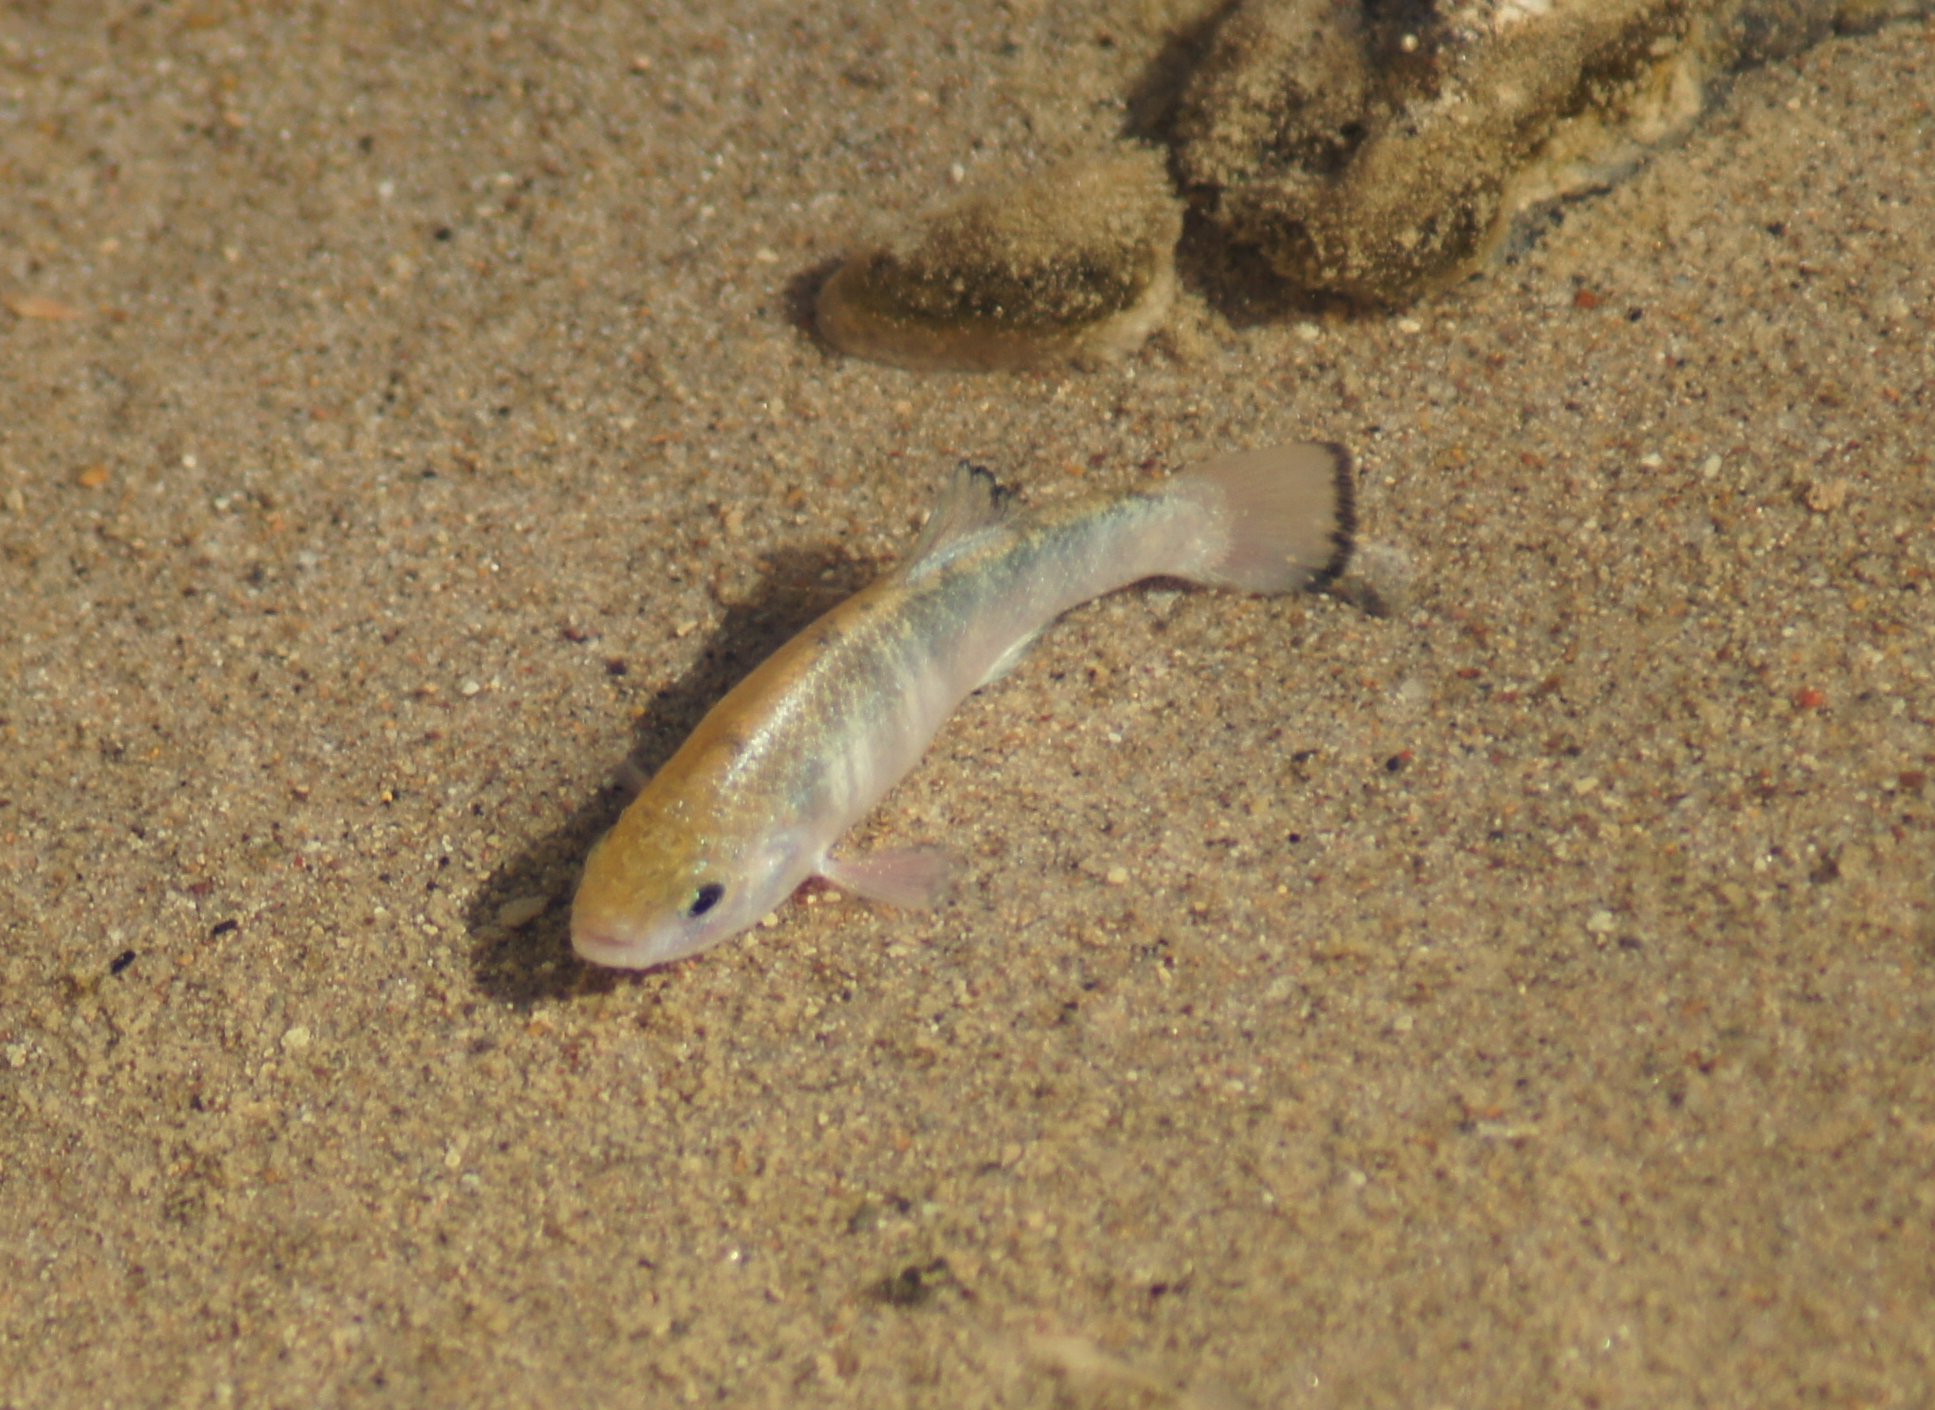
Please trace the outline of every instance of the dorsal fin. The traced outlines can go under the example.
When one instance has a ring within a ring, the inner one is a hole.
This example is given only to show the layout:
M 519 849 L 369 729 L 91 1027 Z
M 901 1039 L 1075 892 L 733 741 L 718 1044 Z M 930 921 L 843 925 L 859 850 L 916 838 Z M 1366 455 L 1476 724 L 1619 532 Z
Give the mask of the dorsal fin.
M 942 555 L 956 542 L 1007 517 L 1015 504 L 1015 491 L 1002 485 L 989 470 L 963 460 L 940 496 L 905 564 L 910 570 Z

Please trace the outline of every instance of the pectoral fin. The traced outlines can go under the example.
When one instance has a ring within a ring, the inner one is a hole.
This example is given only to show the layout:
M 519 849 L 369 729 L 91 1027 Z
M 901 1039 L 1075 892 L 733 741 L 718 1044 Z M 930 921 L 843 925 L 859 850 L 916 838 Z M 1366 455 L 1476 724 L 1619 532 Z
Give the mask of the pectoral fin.
M 992 666 L 976 687 L 977 692 L 1002 679 L 1011 672 L 1031 647 L 1037 634 L 1032 633 L 1008 647 Z
M 900 908 L 924 908 L 936 904 L 957 872 L 956 862 L 945 852 L 932 848 L 878 850 L 863 856 L 843 858 L 829 857 L 819 871 L 832 884 L 867 899 Z

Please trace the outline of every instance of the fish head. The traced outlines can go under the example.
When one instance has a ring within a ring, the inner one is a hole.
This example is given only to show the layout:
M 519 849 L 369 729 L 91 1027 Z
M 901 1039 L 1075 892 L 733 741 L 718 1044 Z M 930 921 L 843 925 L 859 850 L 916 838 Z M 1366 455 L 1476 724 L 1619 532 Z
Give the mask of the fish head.
M 785 900 L 806 874 L 790 833 L 738 838 L 723 830 L 696 828 L 677 812 L 653 806 L 653 800 L 642 796 L 590 851 L 571 911 L 573 950 L 585 961 L 616 968 L 645 969 L 699 953 L 751 926 Z

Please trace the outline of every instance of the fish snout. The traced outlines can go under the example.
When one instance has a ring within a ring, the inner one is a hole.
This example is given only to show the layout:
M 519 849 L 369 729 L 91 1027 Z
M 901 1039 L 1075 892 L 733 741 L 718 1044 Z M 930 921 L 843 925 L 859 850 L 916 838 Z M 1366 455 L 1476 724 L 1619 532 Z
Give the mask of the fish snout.
M 623 968 L 643 968 L 653 962 L 649 955 L 649 947 L 641 944 L 638 937 L 626 934 L 622 927 L 593 920 L 582 920 L 574 914 L 570 932 L 572 949 L 580 959 L 600 965 Z

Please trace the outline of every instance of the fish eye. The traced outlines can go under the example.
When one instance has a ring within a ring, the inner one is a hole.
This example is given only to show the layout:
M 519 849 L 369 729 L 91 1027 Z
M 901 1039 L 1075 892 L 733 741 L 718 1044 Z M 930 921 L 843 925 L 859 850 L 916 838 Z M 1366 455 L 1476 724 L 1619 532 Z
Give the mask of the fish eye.
M 725 887 L 718 883 L 706 883 L 700 887 L 685 913 L 688 918 L 697 918 L 707 913 L 724 897 Z

